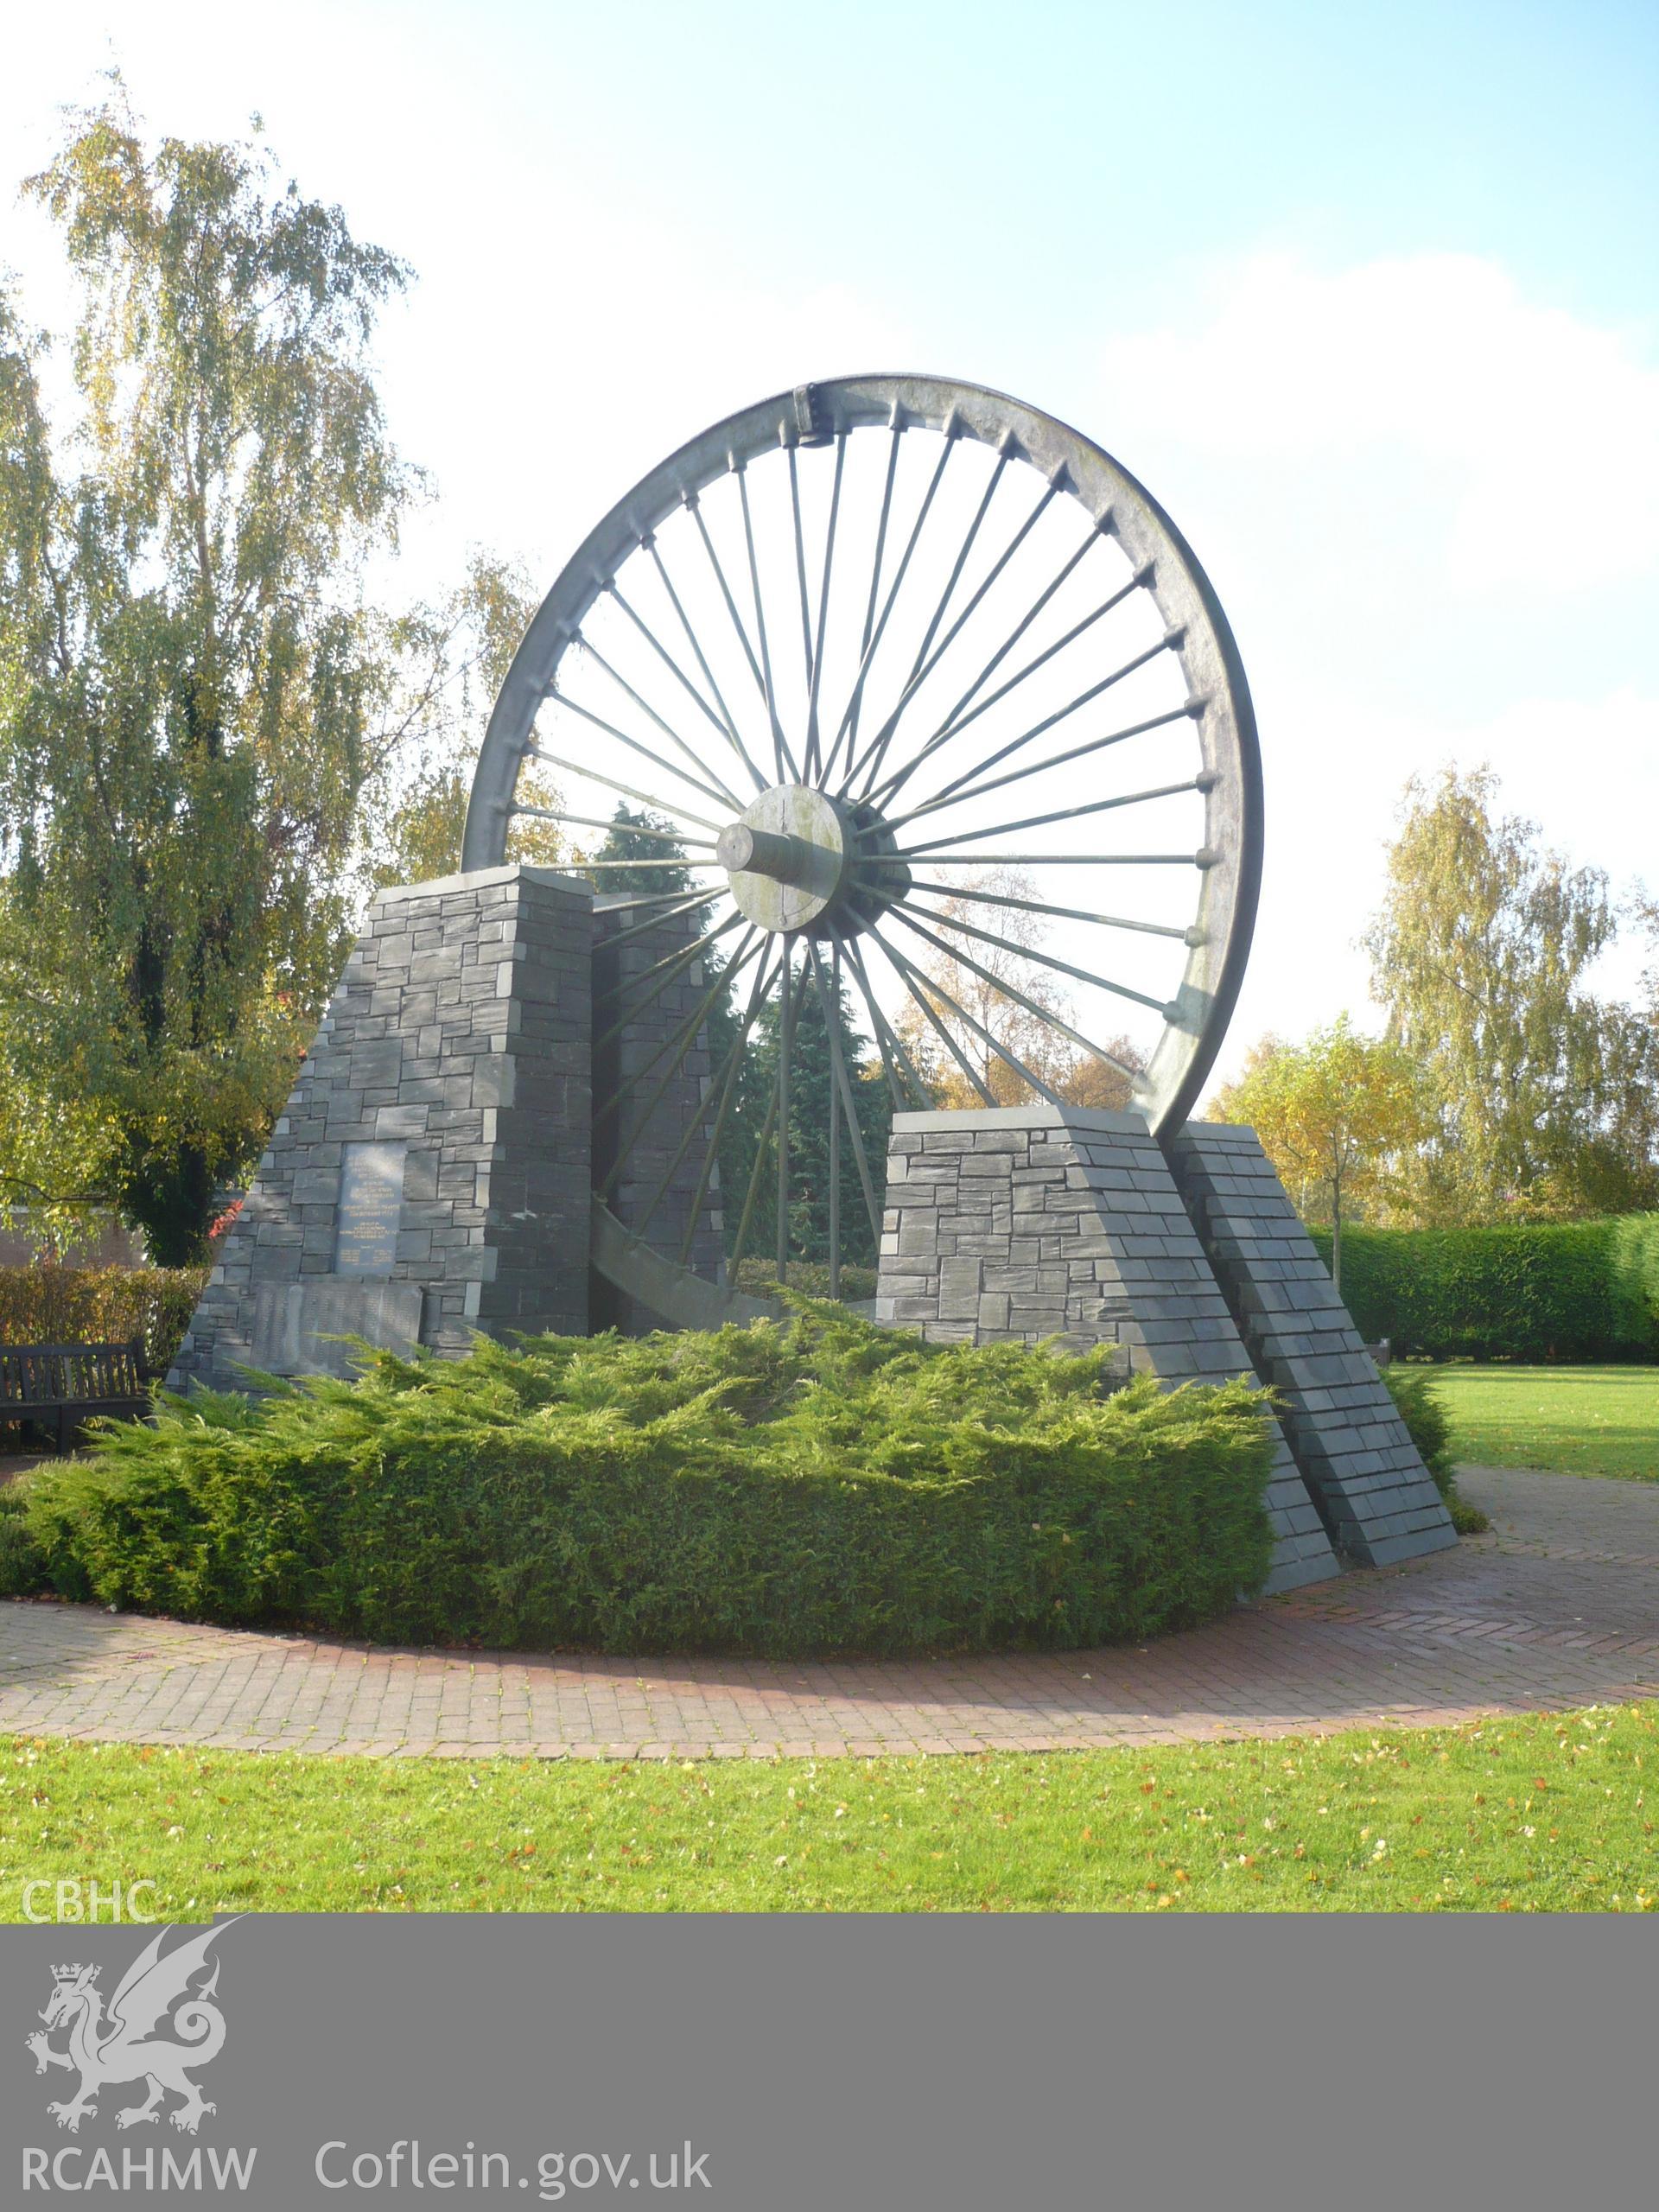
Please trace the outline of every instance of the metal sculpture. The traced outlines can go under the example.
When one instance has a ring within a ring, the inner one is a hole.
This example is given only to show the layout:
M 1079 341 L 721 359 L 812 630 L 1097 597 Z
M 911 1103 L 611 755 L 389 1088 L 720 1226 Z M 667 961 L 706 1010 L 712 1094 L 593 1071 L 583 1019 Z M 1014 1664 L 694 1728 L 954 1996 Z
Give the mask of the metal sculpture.
M 465 835 L 465 869 L 500 864 L 515 816 L 544 816 L 575 831 L 604 831 L 619 796 L 654 817 L 638 833 L 661 859 L 588 862 L 673 883 L 604 902 L 626 937 L 674 922 L 688 937 L 628 988 L 636 1014 L 717 946 L 723 963 L 703 1002 L 731 991 L 737 1029 L 680 1149 L 700 1160 L 693 1216 L 709 1192 L 741 1061 L 768 1007 L 776 1007 L 779 1079 L 730 1257 L 741 1257 L 761 1175 L 778 1172 L 779 1269 L 785 1267 L 792 1020 L 809 990 L 822 1007 L 831 1046 L 830 1247 L 840 1253 L 839 1129 L 844 1126 L 874 1236 L 881 1210 L 831 1011 L 846 978 L 862 1006 L 895 1106 L 930 1103 L 913 1047 L 920 1039 L 983 1105 L 1056 1093 L 1091 1062 L 1111 1071 L 1156 1134 L 1185 1119 L 1217 1052 L 1243 976 L 1260 880 L 1262 802 L 1255 724 L 1238 652 L 1215 593 L 1174 525 L 1134 477 L 1078 432 L 1001 394 L 942 378 L 874 375 L 807 386 L 763 402 L 707 430 L 650 473 L 590 533 L 546 596 L 505 680 L 480 753 Z M 661 1311 L 667 1258 L 646 1256 L 652 1211 L 612 1236 L 599 1192 L 595 1265 Z M 658 1053 L 655 1094 L 703 1035 L 696 1006 Z M 607 1160 L 609 1189 L 650 1116 L 600 1098 L 621 1132 Z M 531 762 L 557 779 L 556 808 L 523 797 L 520 777 Z

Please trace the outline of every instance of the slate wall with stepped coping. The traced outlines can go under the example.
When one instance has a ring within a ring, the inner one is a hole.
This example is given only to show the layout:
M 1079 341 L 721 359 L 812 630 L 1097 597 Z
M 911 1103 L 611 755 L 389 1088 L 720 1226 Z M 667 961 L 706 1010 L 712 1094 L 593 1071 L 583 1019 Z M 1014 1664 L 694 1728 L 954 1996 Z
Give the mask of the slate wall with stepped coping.
M 1287 1438 L 1338 1550 L 1357 1564 L 1382 1567 L 1445 1548 L 1456 1541 L 1449 1513 L 1325 1268 L 1253 1130 L 1231 1125 L 1192 1122 L 1166 1141 L 1175 1181 L 1257 1371 L 1281 1395 Z

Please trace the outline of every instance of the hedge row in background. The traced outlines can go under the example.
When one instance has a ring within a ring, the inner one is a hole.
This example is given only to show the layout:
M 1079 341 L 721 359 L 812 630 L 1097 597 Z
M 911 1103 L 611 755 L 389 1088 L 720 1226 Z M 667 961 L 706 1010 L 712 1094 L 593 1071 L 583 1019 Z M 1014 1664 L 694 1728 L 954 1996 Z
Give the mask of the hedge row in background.
M 1433 1357 L 1592 1363 L 1659 1360 L 1659 1214 L 1639 1214 L 1587 1222 L 1440 1230 L 1344 1230 L 1341 1291 L 1365 1340 L 1390 1339 L 1396 1354 Z M 1315 1228 L 1313 1237 L 1329 1264 L 1330 1232 Z
M 769 1297 L 778 1294 L 779 1281 L 775 1260 L 748 1257 L 739 1262 L 732 1275 L 735 1287 L 750 1295 Z M 791 1260 L 788 1269 L 788 1287 L 808 1298 L 821 1300 L 830 1297 L 830 1268 L 824 1263 Z M 842 1302 L 857 1303 L 874 1300 L 877 1288 L 877 1269 L 848 1263 L 840 1269 L 839 1294 Z
M 111 1267 L 91 1269 L 41 1262 L 28 1267 L 0 1268 L 0 1344 L 79 1344 L 143 1339 L 149 1369 L 158 1378 L 168 1370 L 207 1281 L 207 1268 L 171 1269 Z
M 1271 1542 L 1263 1500 L 1270 1454 L 1260 1396 L 1242 1383 L 1162 1395 L 1150 1378 L 1103 1397 L 1107 1351 L 1074 1357 L 1014 1345 L 930 1347 L 823 1305 L 783 1323 L 632 1340 L 543 1338 L 518 1351 L 486 1342 L 461 1362 L 406 1361 L 379 1353 L 355 1382 L 318 1379 L 259 1402 L 202 1396 L 164 1407 L 158 1427 L 113 1427 L 86 1460 L 52 1464 L 0 1496 L 0 1586 L 231 1624 L 277 1624 L 378 1641 L 783 1656 L 1069 1647 L 1147 1637 L 1218 1615 L 1265 1579 Z
M 1480 1534 L 1491 1527 L 1490 1517 L 1459 1495 L 1456 1484 L 1457 1462 L 1450 1421 L 1442 1404 L 1432 1367 L 1389 1365 L 1382 1370 L 1382 1377 L 1427 1469 L 1438 1487 L 1459 1535 Z

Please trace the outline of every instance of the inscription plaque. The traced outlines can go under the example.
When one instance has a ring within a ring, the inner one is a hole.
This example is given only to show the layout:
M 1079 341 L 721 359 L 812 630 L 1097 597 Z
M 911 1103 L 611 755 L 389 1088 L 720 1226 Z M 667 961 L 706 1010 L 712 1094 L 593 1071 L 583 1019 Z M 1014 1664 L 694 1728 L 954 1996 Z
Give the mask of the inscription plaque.
M 343 1146 L 334 1272 L 341 1276 L 368 1278 L 390 1276 L 395 1262 L 402 1207 L 406 1144 L 399 1141 L 375 1141 L 347 1143 Z

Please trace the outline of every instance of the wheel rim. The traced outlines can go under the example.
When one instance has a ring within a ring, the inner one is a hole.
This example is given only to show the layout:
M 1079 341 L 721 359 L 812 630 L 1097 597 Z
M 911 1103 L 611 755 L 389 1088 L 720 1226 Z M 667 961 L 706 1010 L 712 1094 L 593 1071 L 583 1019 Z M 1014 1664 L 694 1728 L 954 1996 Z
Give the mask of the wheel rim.
M 1259 887 L 1262 800 L 1255 722 L 1239 655 L 1214 591 L 1173 523 L 1135 478 L 1077 431 L 1003 395 L 941 378 L 874 376 L 798 389 L 715 424 L 654 469 L 591 533 L 550 589 L 515 658 L 487 727 L 466 826 L 464 868 L 499 865 L 515 815 L 544 813 L 578 833 L 603 831 L 619 797 L 663 823 L 663 882 L 679 854 L 685 887 L 637 896 L 624 925 L 639 936 L 654 921 L 730 955 L 723 984 L 741 1016 L 730 1066 L 713 1071 L 683 1159 L 711 1165 L 737 1065 L 764 1013 L 774 1009 L 786 1131 L 790 1013 L 809 992 L 824 1013 L 845 982 L 897 1104 L 920 1104 L 921 1051 L 978 1103 L 1071 1095 L 1078 1068 L 1112 1069 L 1155 1132 L 1186 1117 L 1215 1058 L 1243 976 Z M 882 1168 L 858 1143 L 851 1069 L 831 1050 L 830 1116 L 849 1132 L 858 1205 L 878 1236 Z M 527 761 L 557 778 L 560 805 L 540 810 L 518 797 Z M 656 966 L 665 993 L 694 970 L 672 946 Z M 774 1140 L 782 1222 L 787 1154 Z M 830 1146 L 832 1224 L 842 1147 Z

